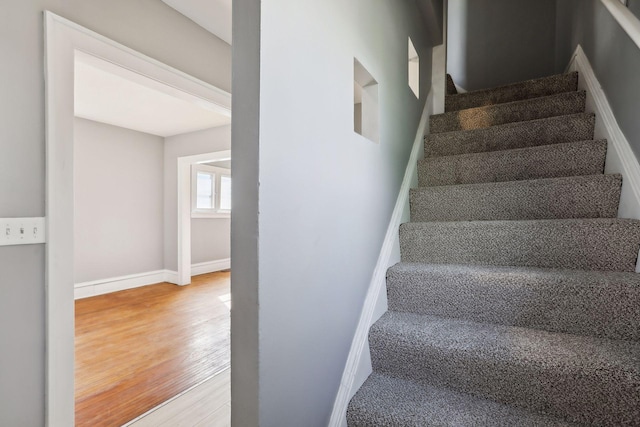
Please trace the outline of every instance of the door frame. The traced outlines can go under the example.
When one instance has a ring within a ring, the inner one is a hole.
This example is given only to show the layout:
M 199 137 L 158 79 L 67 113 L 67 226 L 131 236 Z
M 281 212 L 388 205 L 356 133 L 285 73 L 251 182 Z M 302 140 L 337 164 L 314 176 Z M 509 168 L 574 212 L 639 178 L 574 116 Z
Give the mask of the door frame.
M 187 156 L 178 157 L 177 161 L 178 191 L 177 201 L 178 211 L 178 276 L 176 281 L 179 286 L 188 285 L 191 281 L 191 269 L 192 265 L 191 248 L 191 224 L 192 214 L 191 196 L 192 192 L 191 183 L 191 166 L 195 164 L 200 164 L 213 162 L 231 160 L 231 150 L 220 151 Z
M 45 278 L 46 305 L 45 404 L 45 422 L 48 427 L 73 427 L 75 418 L 74 395 L 74 252 L 73 244 L 74 226 L 73 150 L 74 90 L 74 57 L 76 51 L 81 51 L 133 71 L 162 83 L 175 90 L 175 95 L 198 98 L 223 114 L 231 115 L 231 95 L 224 91 L 57 15 L 49 11 L 44 11 L 45 54 L 46 180 L 46 226 L 47 234 Z

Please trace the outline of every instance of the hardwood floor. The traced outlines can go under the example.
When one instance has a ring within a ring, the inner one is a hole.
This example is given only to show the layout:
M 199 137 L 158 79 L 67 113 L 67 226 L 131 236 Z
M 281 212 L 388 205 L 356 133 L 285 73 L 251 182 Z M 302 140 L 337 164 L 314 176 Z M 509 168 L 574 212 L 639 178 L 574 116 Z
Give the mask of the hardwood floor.
M 124 427 L 229 427 L 231 415 L 230 398 L 230 370 L 226 369 L 220 373 L 181 395 L 128 424 Z
M 120 426 L 230 366 L 229 329 L 230 273 L 222 272 L 193 277 L 191 285 L 184 287 L 168 284 L 159 284 L 75 301 L 76 337 L 75 345 L 76 367 L 76 427 Z

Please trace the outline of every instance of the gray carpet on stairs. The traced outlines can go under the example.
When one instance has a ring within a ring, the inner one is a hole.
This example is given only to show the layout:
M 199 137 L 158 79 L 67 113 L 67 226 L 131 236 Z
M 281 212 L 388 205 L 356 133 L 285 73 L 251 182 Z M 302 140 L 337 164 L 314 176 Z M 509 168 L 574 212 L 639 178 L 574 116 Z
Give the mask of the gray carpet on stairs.
M 450 74 L 446 74 L 446 94 L 449 95 L 454 95 L 458 93 L 457 89 L 453 80 Z
M 583 176 L 504 182 L 413 188 L 410 194 L 411 218 L 413 222 L 445 221 L 543 219 L 584 218 L 616 218 L 619 203 L 622 180 L 621 175 L 591 175 Z
M 389 311 L 370 328 L 369 339 L 373 368 L 375 372 L 490 398 L 499 402 L 564 417 L 573 422 L 601 425 L 640 425 L 640 407 L 637 403 L 640 386 L 640 342 L 618 341 L 508 326 L 478 323 L 461 320 Z
M 529 121 L 506 124 L 483 129 L 430 134 L 425 138 L 425 156 L 443 156 L 520 148 L 558 143 L 589 140 L 594 138 L 595 115 L 590 112 Z
M 437 133 L 485 128 L 492 126 L 515 122 L 526 121 L 576 113 L 585 112 L 586 94 L 583 90 L 579 92 L 567 92 L 544 97 L 474 108 L 430 116 L 430 126 L 429 130 L 432 134 Z
M 610 219 L 564 219 L 559 220 L 491 221 L 405 223 L 400 226 L 401 257 L 403 262 L 512 266 L 526 266 L 550 268 L 563 268 L 610 271 L 634 271 L 640 243 L 640 220 Z
M 557 427 L 574 425 L 565 421 L 539 414 L 532 413 L 522 409 L 451 390 L 374 373 L 367 380 L 354 399 L 354 403 L 349 408 L 347 416 L 349 425 L 363 427 L 418 427 L 461 426 L 492 427 Z
M 603 139 L 598 141 L 583 141 L 539 146 L 517 149 L 486 152 L 437 157 L 428 157 L 419 162 L 418 168 L 419 186 L 439 186 L 444 185 L 510 181 L 545 178 L 599 174 L 603 173 L 607 149 L 607 142 Z
M 411 222 L 400 225 L 400 262 L 387 271 L 387 298 L 389 310 L 368 331 L 373 373 L 350 401 L 346 419 L 349 427 L 408 426 L 554 426 L 565 425 L 640 426 L 640 276 L 635 271 L 640 245 L 640 220 L 616 218 L 623 179 L 620 175 L 603 175 L 608 142 L 594 139 L 595 114 L 585 113 L 585 92 L 577 92 L 578 74 L 570 73 L 464 94 L 446 95 L 446 114 L 431 117 L 431 133 L 425 137 L 425 159 L 418 163 L 418 187 L 410 190 Z
M 546 96 L 558 93 L 573 91 L 577 90 L 578 86 L 578 72 L 574 72 L 566 74 L 553 76 L 516 83 L 497 88 L 475 91 L 462 94 L 445 96 L 445 112 L 515 101 Z
M 636 273 L 589 271 L 524 267 L 504 267 L 411 263 L 399 263 L 388 270 L 387 277 L 387 296 L 390 310 L 513 326 L 517 326 L 614 339 L 640 341 L 640 276 Z

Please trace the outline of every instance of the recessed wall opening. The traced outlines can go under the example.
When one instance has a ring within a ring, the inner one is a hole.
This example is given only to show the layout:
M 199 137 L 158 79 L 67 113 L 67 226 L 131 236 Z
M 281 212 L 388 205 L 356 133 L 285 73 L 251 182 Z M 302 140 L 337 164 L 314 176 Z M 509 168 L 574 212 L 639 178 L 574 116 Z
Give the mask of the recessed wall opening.
M 418 54 L 410 37 L 408 39 L 408 84 L 411 89 L 417 98 L 420 96 L 419 91 L 420 59 Z
M 373 142 L 379 143 L 379 118 L 378 95 L 378 83 L 360 62 L 354 58 L 354 131 Z

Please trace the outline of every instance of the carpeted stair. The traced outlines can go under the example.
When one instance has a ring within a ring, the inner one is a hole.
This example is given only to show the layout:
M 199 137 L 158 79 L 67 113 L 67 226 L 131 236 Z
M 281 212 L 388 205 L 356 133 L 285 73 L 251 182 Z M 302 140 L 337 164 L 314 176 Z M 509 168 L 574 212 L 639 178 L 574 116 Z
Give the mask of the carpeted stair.
M 595 116 L 585 112 L 585 93 L 577 91 L 578 73 L 569 73 L 493 89 L 446 96 L 446 113 L 431 117 L 431 134 L 425 138 L 425 159 L 418 164 L 419 187 L 410 191 L 411 221 L 400 226 L 401 262 L 389 269 L 387 276 L 388 311 L 372 326 L 369 335 L 373 372 L 350 402 L 347 414 L 348 426 L 491 426 L 640 425 L 640 275 L 634 273 L 640 244 L 640 221 L 616 218 L 623 176 L 603 174 L 607 141 L 593 140 Z

